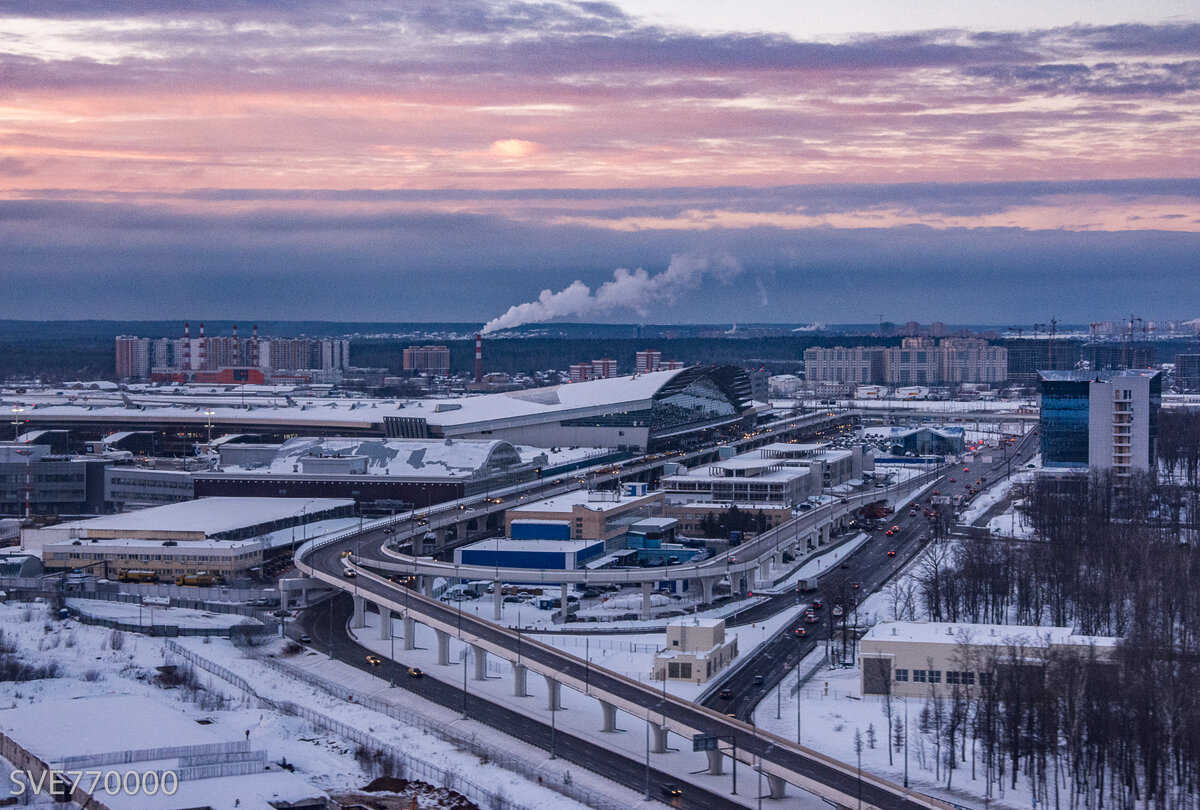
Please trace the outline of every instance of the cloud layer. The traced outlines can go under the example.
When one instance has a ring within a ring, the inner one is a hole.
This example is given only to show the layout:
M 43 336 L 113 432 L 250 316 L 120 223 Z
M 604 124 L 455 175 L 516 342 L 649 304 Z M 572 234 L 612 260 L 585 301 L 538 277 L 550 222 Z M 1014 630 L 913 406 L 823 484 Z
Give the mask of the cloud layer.
M 213 312 L 252 305 L 277 317 L 351 316 L 448 318 L 462 312 L 486 321 L 546 290 L 602 289 L 614 267 L 645 267 L 622 282 L 651 284 L 678 254 L 728 252 L 745 270 L 746 294 L 717 296 L 737 319 L 792 320 L 774 308 L 793 301 L 796 321 L 848 317 L 857 305 L 931 308 L 943 291 L 961 288 L 965 297 L 939 302 L 977 320 L 996 307 L 1015 310 L 1078 295 L 1080 311 L 1143 294 L 1130 279 L 1173 278 L 1200 227 L 1200 20 L 1025 30 L 934 30 L 804 41 L 773 32 L 700 33 L 650 24 L 609 3 L 505 2 L 323 3 L 77 0 L 50 4 L 0 2 L 0 277 L 12 293 L 0 302 L 0 314 L 182 316 L 185 301 L 207 301 Z M 694 284 L 683 297 L 646 298 L 673 317 L 696 320 L 686 302 L 704 300 L 712 284 Z M 1083 256 L 1098 270 L 1085 291 L 1074 288 Z M 327 278 L 340 279 L 335 289 L 314 293 Z M 1196 306 L 1186 292 L 1171 305 Z

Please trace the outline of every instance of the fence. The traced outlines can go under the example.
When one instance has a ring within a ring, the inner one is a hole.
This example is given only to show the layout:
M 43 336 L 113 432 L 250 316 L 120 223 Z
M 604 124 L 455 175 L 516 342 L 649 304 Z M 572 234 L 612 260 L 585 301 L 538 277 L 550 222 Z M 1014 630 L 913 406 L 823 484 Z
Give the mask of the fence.
M 543 769 L 531 761 L 479 742 L 473 738 L 422 715 L 367 696 L 354 696 L 349 688 L 299 668 L 271 658 L 254 656 L 255 662 L 344 700 L 353 699 L 358 704 L 452 743 L 458 748 L 506 770 L 512 771 L 561 794 L 598 810 L 623 810 L 626 806 L 592 790 L 565 781 L 557 774 Z M 167 641 L 168 648 L 175 654 L 257 698 L 261 704 L 281 712 L 306 719 L 316 727 L 359 744 L 373 751 L 382 752 L 405 768 L 408 773 L 418 775 L 426 781 L 456 790 L 485 807 L 497 809 L 523 807 L 511 799 L 479 785 L 456 772 L 445 769 L 412 755 L 318 711 L 287 701 L 275 701 L 261 698 L 245 679 L 222 666 L 200 656 L 172 641 Z
M 145 624 L 86 615 L 77 608 L 67 605 L 67 609 L 75 620 L 82 624 L 106 627 L 126 632 L 140 633 L 154 637 L 218 637 L 231 638 L 251 635 L 268 637 L 278 635 L 277 624 L 242 624 L 225 627 L 183 627 L 167 624 Z
M 348 700 L 352 697 L 360 705 L 427 732 L 497 766 L 519 774 L 534 782 L 541 780 L 541 784 L 567 797 L 599 810 L 623 810 L 627 806 L 599 793 L 573 783 L 564 783 L 557 773 L 544 769 L 534 762 L 504 750 L 479 742 L 475 737 L 446 726 L 443 722 L 368 696 L 354 695 L 348 687 L 272 658 L 256 657 L 258 662 L 291 678 L 300 680 L 333 696 Z
M 609 639 L 587 639 L 565 635 L 552 634 L 536 639 L 555 647 L 575 647 L 605 651 L 623 651 L 637 653 L 655 653 L 660 649 L 660 645 L 620 641 Z M 661 626 L 657 630 L 662 631 Z

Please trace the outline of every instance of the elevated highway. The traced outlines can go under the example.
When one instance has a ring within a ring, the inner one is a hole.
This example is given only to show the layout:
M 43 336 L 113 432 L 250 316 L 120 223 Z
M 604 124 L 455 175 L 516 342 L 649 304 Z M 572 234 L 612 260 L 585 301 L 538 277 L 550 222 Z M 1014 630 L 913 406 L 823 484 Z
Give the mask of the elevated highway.
M 773 796 L 782 796 L 790 783 L 844 808 L 859 807 L 902 810 L 925 808 L 951 809 L 952 805 L 903 787 L 733 718 L 596 666 L 584 660 L 489 621 L 447 605 L 374 573 L 370 568 L 416 572 L 423 575 L 473 576 L 462 569 L 416 568 L 432 564 L 415 558 L 404 560 L 383 553 L 374 543 L 369 551 L 364 542 L 365 529 L 311 541 L 296 552 L 296 566 L 306 574 L 354 595 L 354 624 L 362 627 L 366 605 L 372 604 L 381 612 L 380 632 L 389 633 L 394 615 L 403 618 L 404 646 L 411 649 L 416 622 L 435 630 L 439 664 L 449 664 L 449 638 L 454 637 L 473 647 L 476 680 L 487 678 L 487 655 L 494 655 L 511 663 L 514 694 L 523 695 L 529 671 L 546 679 L 549 709 L 558 707 L 563 686 L 595 698 L 600 704 L 605 732 L 615 730 L 617 713 L 623 711 L 648 722 L 654 731 L 654 751 L 665 752 L 670 733 L 688 739 L 696 735 L 716 735 L 737 747 L 709 753 L 710 773 L 721 773 L 723 758 L 732 754 L 740 762 L 764 774 Z M 801 518 L 734 551 L 766 558 L 785 540 L 813 527 L 848 512 L 855 505 L 848 500 L 822 507 L 822 513 Z M 683 575 L 695 578 L 725 575 L 726 566 L 750 572 L 754 565 L 723 555 L 698 564 Z M 505 569 L 486 568 L 482 578 L 505 577 Z M 856 496 L 861 502 L 882 497 L 882 490 Z M 656 568 L 651 576 L 661 581 L 664 571 Z M 523 582 L 532 573 L 518 568 Z M 348 568 L 357 574 L 350 579 L 344 575 Z M 564 572 L 554 573 L 560 582 Z

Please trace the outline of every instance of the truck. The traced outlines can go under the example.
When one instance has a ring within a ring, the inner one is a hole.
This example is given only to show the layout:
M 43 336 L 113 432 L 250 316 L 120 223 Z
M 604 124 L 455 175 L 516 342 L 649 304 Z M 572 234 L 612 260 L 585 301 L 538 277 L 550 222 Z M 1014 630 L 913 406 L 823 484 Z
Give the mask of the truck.
M 806 592 L 816 590 L 818 586 L 817 578 L 800 578 L 797 583 L 797 592 Z
M 128 569 L 124 569 L 120 571 L 118 578 L 120 582 L 152 583 L 158 581 L 157 573 L 149 570 Z
M 176 586 L 211 586 L 219 584 L 220 580 L 217 576 L 204 571 L 199 571 L 191 574 L 177 576 L 175 582 Z

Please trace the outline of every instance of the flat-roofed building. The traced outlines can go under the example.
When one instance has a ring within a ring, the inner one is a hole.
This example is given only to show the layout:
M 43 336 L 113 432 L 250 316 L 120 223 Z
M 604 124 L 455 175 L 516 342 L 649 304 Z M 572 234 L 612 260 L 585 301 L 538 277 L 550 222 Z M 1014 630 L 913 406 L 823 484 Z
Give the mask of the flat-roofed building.
M 618 542 L 623 540 L 631 526 L 647 518 L 662 516 L 664 497 L 662 491 L 632 496 L 615 491 L 584 491 L 580 490 L 563 494 L 507 510 L 505 517 L 506 534 L 511 537 L 529 536 L 525 529 L 529 524 L 555 525 L 572 540 L 603 540 L 606 550 L 617 546 Z M 540 537 L 545 537 L 543 528 L 534 533 Z
M 654 680 L 675 680 L 705 683 L 727 666 L 738 655 L 737 636 L 727 641 L 724 619 L 700 618 L 686 618 L 672 621 L 666 627 L 666 646 L 656 653 L 654 665 Z
M 1100 661 L 1108 660 L 1119 638 L 1077 635 L 1074 628 L 960 623 L 884 621 L 873 626 L 861 640 L 859 653 L 860 683 L 863 695 L 891 694 L 902 697 L 926 698 L 932 694 L 945 695 L 957 687 L 969 690 L 993 683 L 995 678 L 1028 667 L 1031 672 L 1041 672 L 1048 654 L 1056 648 L 1069 648 L 1093 655 Z
M 147 571 L 159 580 L 205 572 L 226 580 L 254 577 L 267 552 L 274 548 L 297 544 L 324 531 L 347 527 L 352 519 L 353 503 L 350 499 L 226 498 L 205 498 L 114 515 L 22 531 L 22 549 L 41 554 L 46 569 L 106 568 L 102 575 L 116 577 L 128 570 Z

